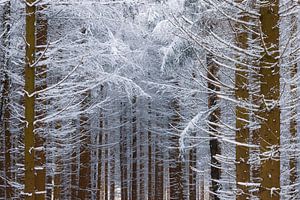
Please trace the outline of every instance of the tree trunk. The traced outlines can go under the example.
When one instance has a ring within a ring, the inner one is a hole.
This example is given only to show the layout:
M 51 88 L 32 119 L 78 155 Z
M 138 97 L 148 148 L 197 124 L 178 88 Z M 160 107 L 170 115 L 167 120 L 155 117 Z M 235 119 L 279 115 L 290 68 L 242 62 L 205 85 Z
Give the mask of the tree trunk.
M 80 117 L 80 131 L 81 137 L 80 142 L 81 140 L 80 155 L 79 180 L 78 197 L 78 198 L 82 200 L 91 198 L 90 192 L 91 180 L 91 165 L 90 167 L 91 160 L 91 156 L 89 144 L 90 146 L 91 142 L 91 141 L 89 129 L 89 121 L 88 114 L 84 113 L 90 101 L 91 96 L 90 91 L 85 93 L 84 98 L 85 98 L 83 102 L 82 101 L 82 106 L 81 111 L 83 112 Z
M 103 188 L 102 179 L 102 164 L 103 160 L 102 155 L 102 147 L 101 147 L 97 149 L 98 153 L 98 157 L 97 172 L 97 188 L 96 199 L 98 200 L 102 200 L 102 192 Z M 99 146 L 101 146 L 103 142 L 102 143 L 103 137 L 103 111 L 101 108 L 100 113 L 99 128 L 100 130 L 97 137 L 98 139 L 97 141 Z
M 139 150 L 140 154 L 139 155 L 140 162 L 139 163 L 140 174 L 139 179 L 139 195 L 140 199 L 145 199 L 145 182 L 144 177 L 145 179 L 144 168 L 144 138 L 144 133 L 142 132 L 140 132 L 139 142 Z M 142 127 L 142 122 L 140 122 L 140 126 Z
M 262 99 L 260 116 L 264 119 L 261 124 L 260 133 L 260 139 L 261 161 L 260 172 L 261 184 L 259 194 L 261 200 L 280 200 L 280 154 L 279 150 L 280 146 L 280 109 L 279 105 L 280 91 L 280 81 L 279 58 L 279 0 L 274 1 L 266 1 L 261 3 L 260 12 L 260 21 L 262 33 L 262 40 L 264 50 L 262 53 L 260 61 L 261 93 Z
M 131 192 L 132 196 L 132 200 L 138 199 L 137 196 L 137 157 L 137 119 L 136 112 L 137 102 L 137 98 L 138 97 L 134 96 L 132 102 L 132 178 L 131 183 L 132 181 L 132 188 Z
M 163 190 L 164 186 L 164 175 L 163 156 L 162 147 L 163 146 L 159 145 L 159 141 L 161 141 L 161 139 L 160 135 L 156 135 L 155 148 L 156 148 L 155 151 L 155 200 L 163 200 L 163 196 L 164 192 Z
M 25 120 L 26 122 L 24 131 L 25 157 L 25 177 L 24 181 L 25 185 L 24 192 L 25 200 L 35 200 L 35 184 L 34 161 L 34 149 L 35 145 L 34 136 L 34 131 L 35 109 L 35 99 L 34 95 L 30 96 L 35 90 L 35 67 L 31 65 L 35 64 L 35 51 L 36 47 L 35 38 L 36 11 L 36 7 L 33 0 L 26 0 L 26 20 L 25 31 L 26 33 L 25 38 L 26 42 L 25 73 Z
M 115 200 L 115 157 L 116 159 L 115 155 L 116 151 L 115 152 L 115 147 L 112 147 L 111 151 L 110 152 L 110 194 L 109 192 L 110 196 L 109 199 L 111 200 Z
M 169 154 L 170 158 L 169 170 L 170 188 L 170 200 L 180 200 L 184 199 L 183 177 L 183 168 L 181 159 L 180 155 L 179 144 L 179 140 L 178 133 L 176 130 L 175 132 L 172 136 L 171 134 L 170 140 L 171 146 Z M 179 100 L 175 98 L 175 99 L 172 100 L 171 105 L 172 110 L 173 109 L 174 113 L 171 119 L 171 128 L 176 129 L 180 122 L 180 114 L 179 116 L 180 109 Z
M 108 178 L 109 173 L 108 166 L 109 161 L 108 154 L 108 147 L 105 147 L 104 154 L 104 190 L 105 188 L 104 194 L 105 200 L 108 200 L 109 195 L 108 194 L 109 189 Z M 107 145 L 109 141 L 108 138 L 108 132 L 106 131 L 104 132 L 105 144 Z M 105 122 L 105 126 L 107 125 Z
M 241 64 L 237 64 L 235 74 L 235 98 L 239 101 L 235 111 L 236 113 L 236 142 L 244 144 L 248 144 L 250 135 L 249 134 L 249 112 L 245 105 L 241 104 L 246 103 L 249 101 L 249 93 L 248 86 L 249 88 L 248 77 L 249 75 L 247 71 L 248 69 L 245 65 Z M 236 176 L 237 196 L 237 200 L 246 200 L 250 198 L 249 193 L 249 189 L 246 184 L 250 182 L 250 176 L 249 153 L 249 147 L 243 146 L 236 144 Z M 248 46 L 248 34 L 245 26 L 238 23 L 235 26 L 236 42 L 238 47 L 242 49 L 247 50 Z M 238 19 L 245 22 L 250 21 L 246 15 L 240 14 L 242 16 Z M 242 63 L 247 63 L 247 61 L 243 58 L 238 57 L 237 59 Z M 238 0 L 237 3 L 242 3 Z
M 122 112 L 120 118 L 121 127 L 120 128 L 120 162 L 121 180 L 121 200 L 128 200 L 128 193 L 127 174 L 127 135 L 124 123 L 126 122 L 126 105 L 123 104 L 125 103 L 121 103 L 121 108 Z
M 216 92 L 220 91 L 220 87 L 214 82 L 218 82 L 218 74 L 219 68 L 213 61 L 212 55 L 208 54 L 207 57 L 207 63 L 208 71 L 207 78 L 212 81 L 208 81 L 209 94 L 208 97 L 208 107 L 209 109 L 213 109 L 209 116 L 209 132 L 211 132 L 211 138 L 209 142 L 210 147 L 211 161 L 211 193 L 212 191 L 211 198 L 213 200 L 219 200 L 218 193 L 219 188 L 220 190 L 220 186 L 219 182 L 221 175 L 221 168 L 220 170 L 221 165 L 220 163 L 216 158 L 216 156 L 221 154 L 221 150 L 220 145 L 218 139 L 215 135 L 218 135 L 218 128 L 217 123 L 219 122 L 220 114 L 221 116 L 221 111 L 218 105 L 219 103 L 219 99 Z
M 36 125 L 35 144 L 36 149 L 35 154 L 35 166 L 36 170 L 35 185 L 36 194 L 35 199 L 38 200 L 44 200 L 46 192 L 46 162 L 45 143 L 44 132 L 46 127 L 46 123 L 40 122 Z M 38 6 L 37 25 L 37 37 L 36 41 L 37 49 L 36 47 L 37 52 L 37 56 L 40 57 L 39 61 L 43 61 L 47 58 L 44 55 L 44 51 L 46 51 L 48 26 L 47 17 L 43 12 L 47 6 Z M 41 90 L 46 89 L 47 85 L 47 80 L 46 82 L 47 74 L 47 65 L 37 65 L 37 78 L 40 83 L 37 87 L 37 91 Z M 43 119 L 46 115 L 46 109 L 47 101 L 41 96 L 37 96 L 37 103 L 39 107 L 36 112 L 38 119 Z
M 189 152 L 189 200 L 196 200 L 197 196 L 196 190 L 197 192 L 196 186 L 197 188 L 196 181 L 196 177 L 197 175 L 195 171 L 194 171 L 196 168 L 196 152 L 197 150 L 194 146 Z
M 148 183 L 148 200 L 154 200 L 153 184 L 152 177 L 152 143 L 152 134 L 150 128 L 151 130 L 151 103 L 149 100 L 148 107 L 148 141 L 148 179 L 147 177 Z

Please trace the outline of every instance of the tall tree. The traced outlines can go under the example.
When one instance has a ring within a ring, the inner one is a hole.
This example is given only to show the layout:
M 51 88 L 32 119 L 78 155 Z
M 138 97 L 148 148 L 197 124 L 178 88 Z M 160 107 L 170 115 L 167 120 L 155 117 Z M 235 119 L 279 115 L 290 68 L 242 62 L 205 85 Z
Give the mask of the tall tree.
M 128 178 L 127 171 L 127 158 L 126 160 L 127 154 L 127 135 L 126 130 L 124 126 L 126 122 L 127 119 L 126 114 L 127 114 L 126 109 L 127 111 L 126 106 L 124 102 L 121 102 L 121 110 L 122 112 L 120 118 L 120 124 L 121 122 L 120 131 L 120 172 L 121 180 L 120 178 L 121 184 L 121 200 L 128 200 L 128 187 L 127 176 Z
M 147 182 L 148 188 L 148 200 L 153 200 L 154 196 L 153 185 L 153 174 L 152 163 L 153 165 L 152 158 L 152 142 L 151 121 L 151 114 L 152 116 L 151 107 L 151 101 L 149 101 L 148 104 L 148 117 L 149 117 L 147 125 L 148 127 L 147 135 L 148 139 L 148 167 L 147 165 L 148 171 L 148 178 L 147 176 L 148 184 Z
M 83 96 L 84 100 L 82 101 L 81 110 L 82 112 L 80 118 L 80 136 L 81 134 L 80 141 L 81 145 L 80 146 L 80 158 L 79 175 L 79 179 L 78 198 L 84 200 L 82 199 L 87 199 L 91 198 L 90 190 L 91 186 L 91 154 L 90 149 L 91 139 L 89 125 L 90 124 L 88 114 L 86 113 L 86 109 L 88 108 L 90 101 L 91 95 L 91 91 L 86 91 Z
M 180 123 L 180 109 L 179 100 L 178 98 L 174 98 L 171 103 L 171 107 L 173 111 L 173 115 L 171 118 L 171 123 L 170 121 L 171 128 L 176 131 L 170 136 L 170 141 L 171 145 L 169 154 L 170 158 L 169 170 L 170 188 L 170 200 L 179 200 L 184 199 L 184 193 L 183 172 L 183 164 L 181 158 L 179 147 L 179 138 L 177 129 Z M 178 83 L 175 84 L 178 85 Z
M 103 149 L 101 148 L 97 148 L 97 186 L 96 199 L 98 200 L 102 200 L 102 196 L 103 196 L 102 192 L 103 188 L 102 177 L 102 172 L 103 154 Z M 104 121 L 104 113 L 103 109 L 100 109 L 99 118 L 99 129 L 97 137 L 97 143 L 100 147 L 103 143 L 103 139 Z M 101 85 L 100 88 L 101 97 L 103 100 L 103 85 Z
M 249 199 L 249 190 L 247 185 L 250 181 L 249 149 L 250 148 L 246 146 L 249 142 L 249 111 L 245 105 L 249 100 L 249 92 L 248 88 L 249 86 L 248 77 L 248 73 L 247 62 L 244 55 L 242 55 L 237 58 L 241 64 L 236 64 L 235 79 L 235 97 L 239 103 L 236 107 L 236 140 L 238 143 L 236 146 L 236 174 L 237 196 L 237 200 L 244 200 Z M 248 33 L 245 25 L 240 23 L 236 23 L 235 28 L 236 42 L 236 46 L 246 51 L 248 47 Z M 238 13 L 240 21 L 245 22 L 249 21 L 248 16 L 244 13 Z M 237 3 L 241 4 L 243 1 L 238 0 Z M 239 144 L 246 144 L 244 146 Z
M 279 0 L 272 1 L 268 0 L 269 1 L 260 2 L 260 26 L 261 24 L 263 50 L 261 54 L 260 65 L 260 85 L 262 98 L 260 115 L 262 119 L 260 131 L 260 139 L 261 161 L 260 172 L 261 184 L 259 194 L 261 200 L 280 200 L 280 154 L 279 150 L 280 146 L 280 109 L 279 105 L 280 91 L 280 81 L 279 58 Z
M 208 98 L 208 107 L 211 111 L 209 117 L 209 130 L 211 134 L 211 137 L 209 142 L 211 158 L 211 182 L 212 200 L 219 200 L 218 193 L 220 186 L 219 182 L 221 177 L 221 163 L 217 160 L 216 156 L 221 154 L 221 150 L 219 142 L 217 137 L 218 133 L 218 124 L 220 117 L 221 111 L 219 107 L 219 99 L 216 93 L 220 91 L 220 86 L 218 85 L 218 81 L 219 77 L 218 74 L 219 68 L 217 64 L 213 60 L 213 55 L 209 54 L 207 56 L 207 68 L 208 86 L 209 91 Z
M 132 200 L 138 199 L 138 193 L 137 182 L 138 184 L 137 176 L 138 172 L 137 163 L 137 115 L 136 111 L 137 107 L 137 98 L 135 95 L 132 100 L 132 111 L 131 115 L 132 119 L 131 123 L 132 123 L 132 163 L 132 177 L 131 184 L 132 182 L 131 190 Z
M 26 45 L 25 70 L 25 85 L 24 89 L 25 93 L 25 130 L 24 134 L 25 154 L 25 174 L 24 185 L 25 183 L 24 191 L 24 195 L 26 200 L 35 200 L 35 189 L 34 154 L 34 149 L 35 145 L 34 140 L 34 131 L 35 109 L 35 96 L 31 94 L 35 91 L 35 67 L 33 66 L 35 62 L 36 38 L 36 33 L 35 29 L 36 21 L 36 5 L 34 0 L 26 0 L 26 13 L 25 36 Z
M 164 168 L 163 155 L 162 146 L 160 145 L 160 141 L 162 141 L 162 137 L 160 135 L 156 135 L 155 140 L 155 200 L 163 200 L 164 190 Z
M 46 124 L 42 121 L 46 116 L 46 108 L 47 100 L 42 95 L 38 95 L 36 104 L 38 104 L 38 107 L 36 111 L 37 119 L 42 119 L 36 124 L 35 129 L 37 130 L 35 136 L 35 167 L 36 171 L 35 184 L 36 195 L 35 199 L 40 200 L 44 200 L 46 192 L 46 163 L 45 136 Z M 37 22 L 36 45 L 37 45 L 36 49 L 37 53 L 38 61 L 46 61 L 45 53 L 47 44 L 48 23 L 46 14 L 44 14 L 47 5 L 42 5 L 37 7 Z M 36 74 L 37 74 L 36 78 L 38 83 L 36 89 L 37 91 L 41 90 L 45 90 L 47 87 L 47 80 L 46 82 L 47 74 L 47 66 L 44 64 L 40 65 L 37 62 Z

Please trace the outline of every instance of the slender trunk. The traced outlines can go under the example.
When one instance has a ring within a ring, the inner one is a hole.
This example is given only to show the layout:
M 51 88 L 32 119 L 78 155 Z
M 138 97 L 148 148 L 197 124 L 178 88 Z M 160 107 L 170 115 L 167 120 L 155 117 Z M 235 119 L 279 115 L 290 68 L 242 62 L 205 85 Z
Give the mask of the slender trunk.
M 97 188 L 96 199 L 98 200 L 102 200 L 102 192 L 103 188 L 102 181 L 102 164 L 103 160 L 102 155 L 102 147 L 101 147 L 97 149 L 98 153 L 98 157 L 97 172 Z M 98 137 L 98 145 L 102 145 L 103 133 L 103 110 L 100 110 L 100 115 L 99 126 L 100 130 L 97 137 Z
M 156 148 L 155 151 L 155 200 L 163 200 L 164 190 L 163 192 L 164 184 L 164 174 L 163 157 L 163 153 L 161 149 L 163 147 L 159 145 L 159 141 L 161 141 L 161 137 L 158 135 L 156 135 L 155 148 Z
M 89 118 L 86 113 L 84 113 L 89 103 L 91 96 L 90 91 L 85 93 L 84 98 L 85 98 L 82 104 L 81 112 L 82 111 L 83 112 L 80 117 L 80 131 L 81 137 L 80 142 L 81 140 L 80 153 L 80 158 L 79 175 L 79 179 L 78 198 L 82 200 L 87 199 L 91 197 L 90 193 L 91 183 L 90 184 L 91 176 L 91 165 L 90 167 L 91 160 L 91 156 L 90 149 L 89 145 L 91 144 L 91 140 L 89 130 Z
M 140 140 L 139 147 L 139 160 L 140 158 L 139 167 L 140 171 L 139 182 L 139 195 L 140 199 L 145 199 L 145 191 L 144 193 L 145 186 L 144 177 L 145 179 L 144 168 L 144 134 L 145 133 L 141 132 L 140 133 L 139 142 Z M 142 126 L 142 123 L 140 123 L 140 126 Z
M 34 161 L 34 149 L 35 145 L 34 136 L 34 131 L 35 109 L 35 95 L 30 96 L 35 90 L 35 67 L 31 65 L 35 64 L 35 53 L 36 45 L 35 41 L 36 7 L 33 0 L 26 0 L 26 21 L 25 30 L 26 34 L 25 38 L 26 42 L 26 52 L 25 63 L 26 61 L 25 70 L 25 89 L 24 87 L 25 95 L 25 120 L 26 122 L 24 131 L 25 157 L 25 177 L 24 181 L 25 185 L 24 192 L 25 200 L 35 200 L 35 184 Z
M 136 112 L 137 102 L 137 98 L 138 97 L 134 96 L 132 102 L 132 181 L 131 179 L 132 185 L 132 191 L 131 189 L 132 196 L 132 200 L 138 199 L 137 198 L 137 159 L 137 119 Z
M 148 108 L 148 118 L 149 116 L 148 123 L 148 200 L 154 200 L 153 190 L 152 173 L 152 134 L 150 128 L 151 130 L 151 104 L 149 101 Z
M 250 135 L 249 134 L 249 112 L 247 108 L 242 104 L 249 101 L 248 78 L 248 69 L 245 65 L 241 64 L 237 64 L 235 74 L 235 98 L 239 101 L 235 111 L 236 113 L 236 142 L 244 144 L 248 144 Z M 250 181 L 250 176 L 249 153 L 249 147 L 243 146 L 236 144 L 236 176 L 237 196 L 237 200 L 246 200 L 250 198 L 249 193 L 249 189 L 247 185 Z M 248 34 L 244 25 L 237 24 L 235 25 L 236 29 L 236 42 L 238 47 L 242 49 L 247 50 L 248 46 Z M 248 17 L 242 14 L 239 20 L 246 22 L 249 21 Z M 238 58 L 241 63 L 246 63 L 244 58 Z M 238 0 L 237 3 L 242 3 Z
M 108 200 L 109 195 L 108 194 L 109 189 L 108 178 L 108 172 L 109 174 L 108 168 L 108 164 L 109 160 L 108 155 L 108 147 L 106 147 L 104 151 L 104 190 L 105 188 L 104 194 L 105 200 Z M 108 133 L 106 130 L 104 134 L 105 140 L 105 144 L 107 145 L 109 140 L 108 139 Z M 106 126 L 106 123 L 105 124 Z
M 127 152 L 127 138 L 126 131 L 124 123 L 126 122 L 126 108 L 124 104 L 125 103 L 121 103 L 121 110 L 123 110 L 120 117 L 120 121 L 121 125 L 120 130 L 120 162 L 121 180 L 121 200 L 128 200 L 128 193 L 127 174 L 127 156 L 126 158 Z
M 38 200 L 44 200 L 46 192 L 46 162 L 45 143 L 44 132 L 46 127 L 46 123 L 40 122 L 35 127 L 37 131 L 35 135 L 35 149 L 36 147 L 35 156 L 35 166 L 36 170 L 35 185 L 36 194 L 35 199 Z M 44 51 L 46 51 L 48 26 L 47 17 L 43 12 L 47 7 L 43 6 L 38 7 L 37 22 L 37 37 L 36 41 L 37 49 L 36 47 L 38 57 L 42 57 L 38 60 L 42 61 L 46 59 L 44 55 Z M 47 65 L 37 65 L 37 78 L 40 83 L 37 87 L 37 90 L 41 90 L 46 89 L 47 85 L 46 79 L 47 77 Z M 46 115 L 46 107 L 47 101 L 41 96 L 37 96 L 37 103 L 39 107 L 37 110 L 37 115 L 38 119 L 43 119 Z
M 261 99 L 260 94 L 260 85 L 259 68 L 256 66 L 259 66 L 259 61 L 255 60 L 251 60 L 252 67 L 253 66 L 254 66 L 249 73 L 250 73 L 250 77 L 251 83 L 250 81 L 251 86 L 249 89 L 250 96 L 251 102 L 254 106 L 259 106 L 260 104 Z M 251 177 L 251 182 L 258 184 L 260 183 L 260 159 L 259 157 L 260 153 L 260 149 L 258 148 L 252 148 L 250 153 L 253 157 L 252 158 L 251 167 L 250 171 L 252 172 Z M 252 144 L 258 146 L 260 145 L 259 138 L 259 126 L 256 125 L 259 124 L 260 119 L 258 118 L 259 116 L 259 110 L 254 110 L 256 111 L 252 111 L 250 120 L 251 122 L 257 124 L 253 126 L 252 126 L 250 131 L 251 139 Z M 251 34 L 251 39 L 254 43 L 251 45 L 255 44 L 259 45 L 259 38 L 258 34 L 260 30 L 259 29 L 258 27 L 255 27 L 253 31 L 256 32 Z M 258 193 L 259 189 L 257 186 L 254 186 L 250 189 L 252 190 L 251 195 L 257 197 L 258 197 Z M 257 5 L 255 0 L 253 0 L 251 4 L 252 4 L 251 7 L 253 10 L 257 10 Z M 250 18 L 251 22 L 257 24 L 258 20 L 254 18 Z
M 109 199 L 111 200 L 115 200 L 115 147 L 112 147 L 111 151 L 110 152 L 110 194 L 109 192 L 110 196 Z
M 261 184 L 259 194 L 261 200 L 280 200 L 280 154 L 279 150 L 280 146 L 280 109 L 279 105 L 280 91 L 280 81 L 279 58 L 279 0 L 271 1 L 267 1 L 261 2 L 260 13 L 260 21 L 262 33 L 263 47 L 265 49 L 260 60 L 260 84 L 262 100 L 260 116 L 263 120 L 260 129 L 260 139 L 261 161 L 260 172 Z
M 170 200 L 180 200 L 184 199 L 183 175 L 183 164 L 181 160 L 179 146 L 179 142 L 178 133 L 176 130 L 174 134 L 170 136 L 170 140 L 171 146 L 169 154 L 170 158 L 169 170 L 170 188 Z M 174 113 L 171 119 L 171 128 L 176 129 L 180 122 L 180 114 L 179 116 L 180 109 L 179 100 L 176 98 L 172 100 L 171 105 L 172 110 L 173 109 Z
M 219 103 L 219 99 L 216 92 L 220 91 L 220 87 L 214 82 L 218 82 L 218 75 L 219 67 L 214 63 L 212 59 L 212 55 L 208 54 L 210 55 L 207 55 L 207 61 L 208 71 L 207 78 L 212 81 L 208 81 L 209 94 L 208 97 L 208 107 L 209 109 L 213 109 L 209 116 L 209 132 L 211 132 L 211 138 L 209 142 L 210 147 L 211 161 L 211 193 L 212 191 L 211 198 L 213 200 L 219 200 L 218 193 L 219 188 L 220 190 L 220 186 L 219 182 L 221 175 L 221 168 L 220 170 L 221 165 L 219 161 L 217 160 L 216 156 L 221 154 L 221 150 L 218 138 L 215 136 L 218 135 L 218 128 L 217 124 L 218 124 L 221 113 L 221 111 L 218 105 Z
M 189 200 L 196 200 L 197 196 L 196 191 L 197 191 L 196 186 L 197 188 L 196 181 L 196 176 L 197 176 L 195 171 L 196 167 L 196 149 L 195 147 L 189 151 Z

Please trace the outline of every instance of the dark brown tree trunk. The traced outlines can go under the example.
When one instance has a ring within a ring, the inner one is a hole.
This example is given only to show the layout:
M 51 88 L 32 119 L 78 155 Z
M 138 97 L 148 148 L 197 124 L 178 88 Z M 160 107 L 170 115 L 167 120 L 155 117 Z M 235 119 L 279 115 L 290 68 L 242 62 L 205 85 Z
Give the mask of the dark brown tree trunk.
M 148 107 L 148 118 L 149 116 L 148 123 L 148 200 L 154 200 L 153 184 L 152 177 L 152 143 L 151 123 L 151 114 L 152 116 L 151 109 L 151 102 L 149 102 Z
M 196 177 L 197 175 L 195 171 L 196 167 L 196 149 L 194 146 L 194 148 L 190 150 L 189 155 L 189 200 L 196 200 L 197 197 L 196 192 L 197 191 L 196 187 Z
M 163 200 L 164 192 L 163 190 L 164 186 L 164 174 L 163 157 L 162 146 L 159 144 L 161 140 L 161 136 L 157 135 L 156 134 L 155 148 L 156 146 L 155 153 L 155 200 Z
M 121 200 L 128 200 L 128 195 L 127 172 L 127 134 L 124 125 L 126 121 L 126 105 L 123 103 L 121 103 L 121 108 L 122 112 L 120 118 L 121 127 L 120 128 L 120 162 L 121 180 Z
M 25 163 L 24 196 L 24 200 L 35 200 L 35 174 L 34 169 L 35 165 L 34 154 L 35 141 L 34 132 L 35 110 L 35 95 L 31 95 L 35 90 L 35 67 L 31 65 L 35 64 L 36 39 L 36 34 L 35 30 L 36 20 L 36 7 L 33 0 L 26 0 L 26 12 L 25 39 L 26 43 L 25 70 L 25 85 L 24 89 L 25 93 L 25 105 L 24 103 L 25 111 L 25 120 L 26 122 L 24 131 L 25 159 Z
M 35 166 L 36 168 L 35 185 L 36 194 L 35 199 L 38 200 L 44 200 L 46 192 L 46 163 L 45 140 L 44 133 L 46 126 L 45 122 L 40 121 L 36 125 L 35 144 L 36 151 L 35 152 Z M 46 51 L 47 42 L 47 38 L 48 24 L 47 17 L 44 13 L 46 6 L 38 6 L 37 23 L 37 33 L 36 37 L 37 37 L 36 41 L 37 45 L 37 56 L 39 61 L 47 60 L 43 53 Z M 39 84 L 37 86 L 37 91 L 47 89 L 47 80 L 46 82 L 47 74 L 47 65 L 40 65 L 37 62 L 37 80 Z M 36 115 L 38 119 L 43 119 L 46 115 L 46 108 L 47 100 L 41 95 L 37 95 L 37 103 L 38 107 Z
M 109 189 L 108 178 L 109 173 L 108 166 L 109 161 L 108 154 L 108 147 L 106 147 L 104 151 L 104 179 L 104 194 L 105 200 L 108 200 L 109 195 L 108 194 Z M 105 140 L 105 144 L 108 144 L 108 133 L 106 130 L 104 133 Z M 106 123 L 105 124 L 106 126 Z
M 136 112 L 137 102 L 137 98 L 135 95 L 132 100 L 132 178 L 131 183 L 132 181 L 132 191 L 131 189 L 132 200 L 134 200 L 138 199 L 137 194 L 138 190 L 137 189 L 137 151 L 137 119 Z
M 170 200 L 183 200 L 184 198 L 183 177 L 183 165 L 180 154 L 179 145 L 179 138 L 178 133 L 179 132 L 175 131 L 174 132 L 170 137 L 170 141 L 171 145 L 169 153 L 170 158 L 169 169 L 170 191 Z M 175 98 L 175 99 L 172 100 L 171 104 L 171 108 L 172 108 L 174 113 L 172 117 L 171 118 L 171 123 L 170 121 L 171 126 L 170 128 L 176 131 L 176 127 L 180 124 L 180 114 L 179 116 L 180 109 L 179 100 Z
M 91 140 L 89 130 L 89 118 L 86 113 L 84 113 L 90 101 L 91 96 L 90 91 L 85 93 L 84 98 L 82 105 L 81 111 L 83 112 L 80 117 L 80 131 L 81 136 L 80 141 L 81 141 L 80 154 L 79 178 L 78 198 L 82 200 L 88 199 L 91 198 L 90 190 L 91 186 L 91 165 L 90 167 L 91 159 L 91 155 L 90 148 Z
M 217 86 L 218 79 L 218 75 L 219 67 L 214 63 L 212 55 L 208 54 L 207 57 L 207 62 L 208 72 L 207 76 L 209 81 L 208 82 L 209 95 L 208 96 L 208 108 L 213 109 L 209 116 L 209 130 L 211 134 L 211 138 L 209 142 L 210 147 L 211 161 L 211 193 L 212 191 L 211 198 L 213 200 L 219 200 L 218 193 L 220 186 L 219 182 L 221 175 L 221 168 L 220 170 L 221 165 L 219 161 L 217 160 L 216 156 L 221 154 L 221 150 L 219 142 L 217 137 L 218 133 L 218 128 L 217 124 L 219 123 L 219 119 L 221 114 L 220 108 L 218 107 L 219 101 L 217 94 L 220 90 L 219 84 Z
M 280 109 L 279 105 L 280 93 L 280 79 L 279 56 L 279 0 L 269 0 L 260 3 L 260 22 L 262 34 L 262 48 L 265 50 L 261 53 L 260 66 L 260 84 L 262 100 L 260 110 L 260 116 L 265 120 L 262 120 L 260 130 L 260 143 L 261 159 L 260 174 L 261 182 L 259 194 L 260 200 L 280 200 L 280 122 Z
M 139 142 L 140 140 L 139 147 L 139 161 L 140 159 L 139 168 L 140 172 L 139 181 L 139 198 L 141 199 L 145 199 L 145 194 L 144 190 L 145 188 L 145 184 L 144 177 L 145 179 L 144 168 L 144 134 L 145 133 L 141 132 L 140 133 Z
M 102 179 L 102 160 L 103 162 L 102 153 L 102 149 L 101 147 L 97 149 L 98 153 L 97 173 L 97 188 L 96 199 L 98 200 L 102 200 L 102 192 L 103 188 Z M 103 128 L 103 115 L 104 114 L 100 113 L 100 117 L 99 126 L 100 130 L 97 137 L 98 139 L 98 145 L 102 146 L 102 138 L 103 136 L 102 132 Z M 101 111 L 102 113 L 102 110 Z
M 243 144 L 248 144 L 250 139 L 249 128 L 249 110 L 244 106 L 242 104 L 249 101 L 249 92 L 248 85 L 249 87 L 248 79 L 249 75 L 246 66 L 242 64 L 237 64 L 235 74 L 235 96 L 238 102 L 240 101 L 236 107 L 236 142 Z M 236 176 L 237 196 L 237 200 L 246 200 L 250 198 L 249 189 L 247 185 L 250 181 L 250 173 L 249 154 L 250 150 L 249 147 L 244 146 L 237 144 L 236 147 Z M 243 25 L 237 23 L 235 26 L 236 42 L 237 46 L 242 49 L 247 50 L 248 46 L 248 37 L 247 28 Z M 240 21 L 248 22 L 250 18 L 245 15 L 241 14 Z M 244 58 L 236 57 L 242 63 L 247 64 L 247 62 Z M 237 3 L 243 3 L 239 0 L 236 0 Z

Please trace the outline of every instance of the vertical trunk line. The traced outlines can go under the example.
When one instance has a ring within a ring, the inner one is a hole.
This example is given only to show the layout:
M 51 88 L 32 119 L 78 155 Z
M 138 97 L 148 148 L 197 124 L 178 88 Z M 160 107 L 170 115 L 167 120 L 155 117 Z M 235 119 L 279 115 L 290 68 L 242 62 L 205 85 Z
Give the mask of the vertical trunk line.
M 261 200 L 280 200 L 280 109 L 279 105 L 280 91 L 280 80 L 279 57 L 279 0 L 269 0 L 260 3 L 260 22 L 262 33 L 262 38 L 265 50 L 262 53 L 262 57 L 260 61 L 260 88 L 262 99 L 260 111 L 260 116 L 265 120 L 262 120 L 261 127 L 259 131 L 260 135 L 260 152 L 261 150 L 260 159 L 261 159 L 260 172 L 261 184 L 259 194 Z
M 36 175 L 35 180 L 36 200 L 44 200 L 46 192 L 46 159 L 45 144 L 44 131 L 46 127 L 46 123 L 40 122 L 36 125 L 35 142 L 35 148 L 36 146 L 35 157 Z M 37 16 L 37 36 L 36 41 L 37 45 L 36 52 L 38 57 L 42 56 L 39 60 L 42 61 L 46 60 L 46 56 L 43 56 L 44 52 L 46 50 L 48 25 L 47 16 L 42 12 L 46 9 L 46 5 L 42 5 L 37 8 L 38 11 Z M 37 90 L 41 90 L 46 89 L 47 85 L 47 80 L 46 82 L 47 74 L 47 65 L 37 65 L 37 78 L 40 83 L 37 87 Z M 43 119 L 46 115 L 46 109 L 47 101 L 43 96 L 38 96 L 37 104 L 38 106 L 36 112 L 38 119 Z
M 35 188 L 34 157 L 34 148 L 35 144 L 34 137 L 34 131 L 35 109 L 35 96 L 29 96 L 34 92 L 35 88 L 35 67 L 31 65 L 35 63 L 35 52 L 36 46 L 35 37 L 36 11 L 36 7 L 33 0 L 26 0 L 26 13 L 25 38 L 26 42 L 25 73 L 25 85 L 24 89 L 26 93 L 25 94 L 25 127 L 24 131 L 25 157 L 25 176 L 24 183 L 25 185 L 23 194 L 26 200 L 35 200 Z
M 247 67 L 241 64 L 237 64 L 235 74 L 235 96 L 238 102 L 236 106 L 236 140 L 238 143 L 247 144 L 249 143 L 249 137 L 250 137 L 248 124 L 249 118 L 249 111 L 243 103 L 247 103 L 249 100 L 248 79 L 249 75 L 247 71 L 248 69 Z M 249 189 L 247 185 L 250 181 L 250 173 L 249 154 L 250 148 L 245 146 L 236 145 L 236 176 L 237 196 L 237 200 L 246 200 L 250 198 Z M 248 46 L 248 34 L 244 25 L 238 24 L 235 25 L 236 29 L 236 42 L 238 47 L 242 49 L 247 50 Z M 241 13 L 240 20 L 248 23 L 249 19 L 245 14 Z M 246 64 L 247 60 L 244 58 L 238 57 L 237 59 L 241 62 Z M 238 0 L 237 3 L 242 3 Z
M 213 200 L 221 200 L 218 196 L 218 191 L 220 187 L 219 181 L 221 177 L 221 168 L 220 170 L 221 165 L 219 161 L 217 160 L 216 156 L 221 154 L 221 150 L 219 142 L 216 136 L 213 135 L 218 135 L 218 126 L 216 125 L 219 121 L 220 115 L 221 115 L 221 111 L 218 105 L 219 103 L 219 99 L 217 96 L 217 92 L 220 91 L 220 87 L 217 84 L 213 83 L 218 81 L 218 74 L 219 68 L 213 61 L 213 57 L 210 53 L 207 56 L 207 62 L 208 72 L 207 76 L 209 81 L 208 82 L 209 95 L 208 96 L 208 107 L 209 109 L 213 109 L 210 115 L 209 116 L 209 130 L 212 134 L 210 136 L 211 138 L 209 142 L 211 158 L 211 193 L 212 191 L 211 198 Z

